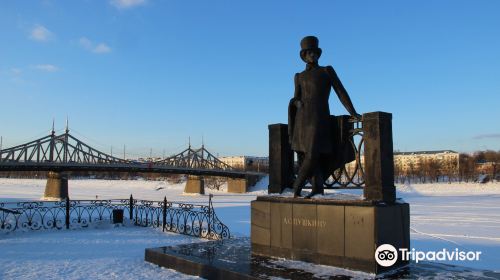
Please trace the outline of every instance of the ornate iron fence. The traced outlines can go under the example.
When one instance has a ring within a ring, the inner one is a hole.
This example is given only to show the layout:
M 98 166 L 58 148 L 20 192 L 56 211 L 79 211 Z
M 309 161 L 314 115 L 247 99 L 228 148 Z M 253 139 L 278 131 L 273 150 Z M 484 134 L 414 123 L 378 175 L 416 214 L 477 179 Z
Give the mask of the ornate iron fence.
M 129 221 L 136 226 L 153 227 L 162 227 L 163 231 L 167 231 L 210 239 L 226 239 L 231 237 L 228 227 L 221 222 L 215 213 L 212 202 L 212 195 L 210 195 L 208 205 L 201 205 L 167 201 L 166 196 L 163 201 L 136 200 L 131 195 L 130 199 L 92 200 L 69 200 L 52 202 L 40 201 L 16 202 L 0 202 L 0 232 L 26 231 L 31 230 L 84 228 L 95 222 L 111 222 L 113 218 L 113 210 L 119 209 L 128 214 Z
M 330 177 L 325 183 L 327 188 L 341 187 L 342 188 L 357 188 L 364 187 L 365 183 L 364 178 L 364 157 L 362 154 L 364 147 L 363 130 L 362 121 L 352 118 L 348 118 L 349 126 L 349 143 L 347 143 L 354 152 L 354 161 L 346 164 L 333 172 Z

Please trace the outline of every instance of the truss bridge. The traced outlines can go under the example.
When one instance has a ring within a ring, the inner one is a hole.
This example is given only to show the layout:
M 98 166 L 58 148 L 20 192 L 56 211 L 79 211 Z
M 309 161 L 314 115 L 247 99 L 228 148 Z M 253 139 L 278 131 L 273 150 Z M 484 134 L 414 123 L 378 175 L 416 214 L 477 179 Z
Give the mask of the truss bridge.
M 105 153 L 94 148 L 70 134 L 68 129 L 62 134 L 56 135 L 53 129 L 50 135 L 13 147 L 0 150 L 0 171 L 52 171 L 56 172 L 73 171 L 107 171 L 130 172 L 151 172 L 177 174 L 218 176 L 234 178 L 244 178 L 249 172 L 235 170 L 217 158 L 204 147 L 194 149 L 190 146 L 180 153 L 161 160 L 155 160 L 139 161 L 122 159 Z

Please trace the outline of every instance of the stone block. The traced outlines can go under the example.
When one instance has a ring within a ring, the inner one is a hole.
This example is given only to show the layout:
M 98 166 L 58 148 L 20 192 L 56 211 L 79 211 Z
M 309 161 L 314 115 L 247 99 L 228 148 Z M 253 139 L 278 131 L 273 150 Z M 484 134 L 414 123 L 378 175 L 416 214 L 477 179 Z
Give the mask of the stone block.
M 317 205 L 317 218 L 318 222 L 317 233 L 318 252 L 322 254 L 336 256 L 344 256 L 344 206 L 334 205 Z
M 345 256 L 351 258 L 373 260 L 376 247 L 375 240 L 375 207 L 345 206 Z
M 271 242 L 271 230 L 268 228 L 263 228 L 256 225 L 252 224 L 251 229 L 251 234 L 252 242 L 259 245 L 266 246 L 270 246 Z
M 392 244 L 397 248 L 409 248 L 409 204 L 376 204 L 370 201 L 362 201 L 320 200 L 270 196 L 261 196 L 251 203 L 252 212 L 251 233 L 252 252 L 259 255 L 291 259 L 320 264 L 331 265 L 374 273 L 386 271 L 390 269 L 378 266 L 373 256 L 378 245 L 387 243 Z M 399 261 L 393 268 L 406 264 Z
M 382 201 L 393 203 L 395 200 L 394 171 L 393 149 L 392 130 L 392 114 L 383 112 L 363 113 L 364 147 L 365 167 L 364 172 L 365 186 L 364 191 L 364 195 L 367 200 Z
M 397 248 L 410 248 L 409 229 L 409 204 L 397 204 L 395 205 L 391 205 L 384 207 L 378 207 L 376 213 L 377 226 L 376 239 L 377 246 L 384 244 L 390 244 Z
M 204 194 L 204 181 L 202 177 L 200 176 L 188 176 L 188 178 L 185 186 L 184 193 L 191 193 Z
M 247 191 L 248 183 L 247 179 L 235 178 L 228 178 L 227 181 L 228 189 L 226 190 L 230 193 L 246 193 Z
M 317 235 L 316 233 L 318 221 L 317 220 L 317 208 L 315 204 L 293 204 L 293 216 L 289 219 L 287 224 L 292 224 L 292 236 L 293 238 L 292 245 L 295 250 L 307 250 L 313 252 L 317 250 Z
M 278 203 L 270 203 L 271 223 L 270 222 L 271 229 L 271 246 L 278 248 L 292 249 L 292 234 L 293 232 L 291 223 L 286 223 L 292 218 L 292 204 Z
M 252 242 L 256 244 L 266 246 L 270 246 L 271 242 L 271 210 L 269 202 L 255 201 L 251 201 L 251 234 Z
M 281 193 L 285 187 L 291 187 L 293 175 L 293 169 L 294 157 L 288 137 L 288 125 L 284 124 L 273 124 L 268 126 L 269 130 L 269 180 L 268 193 Z
M 263 228 L 270 229 L 270 223 L 271 219 L 270 212 L 270 202 L 256 201 L 252 201 L 251 204 L 251 224 L 254 225 L 258 226 Z

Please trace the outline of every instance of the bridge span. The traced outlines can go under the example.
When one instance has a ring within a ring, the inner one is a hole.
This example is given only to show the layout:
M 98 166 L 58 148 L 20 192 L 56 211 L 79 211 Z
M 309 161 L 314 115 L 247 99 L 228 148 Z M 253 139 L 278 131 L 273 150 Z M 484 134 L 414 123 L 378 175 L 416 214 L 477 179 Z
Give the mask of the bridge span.
M 232 170 L 225 170 L 181 167 L 155 164 L 153 163 L 130 163 L 102 164 L 98 163 L 94 164 L 76 163 L 61 163 L 43 162 L 39 163 L 33 162 L 0 162 L 0 171 L 48 171 L 57 172 L 80 171 L 113 172 L 130 172 L 153 173 L 176 174 L 180 174 L 200 176 L 215 176 L 231 178 L 244 178 L 249 175 L 263 175 L 263 173 Z
M 0 150 L 0 171 L 50 171 L 46 191 L 46 196 L 51 183 L 57 190 L 51 194 L 58 194 L 58 189 L 67 188 L 67 177 L 64 173 L 74 171 L 119 172 L 130 172 L 176 174 L 184 174 L 189 175 L 185 191 L 202 193 L 204 188 L 203 183 L 203 176 L 215 176 L 228 178 L 228 191 L 244 192 L 248 186 L 250 181 L 254 181 L 264 173 L 250 172 L 236 170 L 220 160 L 203 147 L 194 150 L 191 145 L 180 153 L 161 160 L 141 162 L 132 160 L 121 159 L 100 151 L 83 142 L 70 134 L 68 127 L 63 134 L 56 135 L 53 127 L 50 135 L 19 145 L 9 148 Z M 61 194 L 64 195 L 64 189 Z

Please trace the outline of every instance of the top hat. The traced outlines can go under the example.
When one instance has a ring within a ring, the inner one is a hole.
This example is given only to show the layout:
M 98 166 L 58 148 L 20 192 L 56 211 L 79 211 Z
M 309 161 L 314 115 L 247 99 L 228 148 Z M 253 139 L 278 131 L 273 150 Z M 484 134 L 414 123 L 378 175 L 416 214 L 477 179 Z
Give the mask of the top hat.
M 305 62 L 305 52 L 308 50 L 314 50 L 318 51 L 319 56 L 321 56 L 322 51 L 319 47 L 319 41 L 317 37 L 313 36 L 306 36 L 301 40 L 300 45 L 301 47 L 300 56 Z

